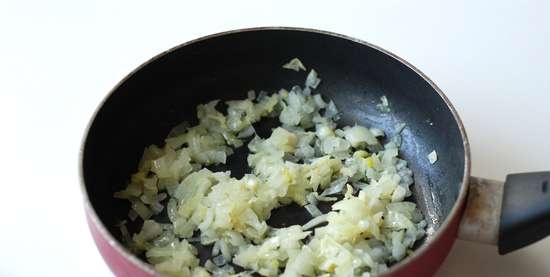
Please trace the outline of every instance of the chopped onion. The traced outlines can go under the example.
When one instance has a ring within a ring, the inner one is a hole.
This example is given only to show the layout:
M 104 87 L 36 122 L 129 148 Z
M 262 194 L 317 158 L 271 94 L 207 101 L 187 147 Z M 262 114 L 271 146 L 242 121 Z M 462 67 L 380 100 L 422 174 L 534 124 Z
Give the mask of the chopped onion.
M 398 202 L 403 201 L 406 195 L 406 189 L 401 186 L 397 186 L 392 194 L 391 198 L 391 202 Z
M 352 184 L 352 185 L 355 189 L 360 190 L 364 189 L 367 185 L 366 183 L 360 182 L 355 182 L 353 183 Z
M 310 204 L 305 205 L 304 207 L 312 217 L 317 217 L 323 214 L 315 204 L 310 203 Z
M 139 201 L 134 201 L 132 204 L 132 209 L 144 220 L 149 219 L 153 214 L 153 213 L 146 205 Z
M 118 224 L 119 230 L 123 239 L 123 240 L 125 243 L 129 243 L 131 240 L 129 232 L 126 225 L 126 220 L 123 220 Z
M 135 221 L 136 218 L 137 220 L 138 215 L 135 210 L 131 209 L 130 211 L 129 209 L 128 216 L 131 221 Z
M 302 230 L 308 230 L 316 226 L 326 222 L 329 214 L 322 214 L 322 215 L 315 217 L 302 226 Z
M 224 255 L 218 255 L 220 256 L 216 256 L 212 258 L 212 262 L 217 266 L 222 266 L 227 263 L 224 257 L 222 256 Z
M 341 193 L 346 184 L 348 180 L 348 178 L 346 177 L 342 177 L 332 182 L 328 188 L 324 190 L 321 194 L 321 196 L 327 196 L 335 194 Z
M 383 137 L 385 135 L 383 130 L 376 128 L 370 128 L 369 131 L 371 132 L 373 136 L 378 137 Z
M 151 210 L 152 210 L 154 214 L 158 214 L 162 212 L 164 208 L 164 206 L 157 202 L 155 202 L 151 204 Z
M 317 106 L 321 109 L 325 108 L 327 107 L 327 103 L 323 100 L 320 94 L 317 94 L 313 96 L 313 98 Z
M 382 129 L 360 126 L 338 126 L 339 112 L 334 102 L 313 92 L 321 82 L 315 70 L 310 70 L 303 86 L 293 86 L 289 91 L 282 89 L 275 93 L 248 91 L 246 99 L 225 101 L 227 108 L 224 112 L 217 110 L 219 99 L 197 106 L 198 125 L 180 124 L 171 131 L 162 147 L 154 145 L 145 148 L 136 173 L 131 176 L 127 187 L 113 195 L 132 204 L 127 216 L 133 221 L 139 217 L 144 222 L 139 232 L 130 234 L 124 222 L 118 225 L 124 242 L 133 252 L 144 254 L 148 261 L 162 274 L 171 277 L 189 276 L 196 277 L 247 277 L 253 274 L 265 276 L 317 276 L 340 275 L 376 276 L 387 270 L 387 264 L 403 259 L 417 240 L 425 235 L 426 222 L 414 203 L 403 201 L 412 194 L 413 174 L 406 161 L 399 158 L 400 134 L 406 124 L 396 124 L 394 136 L 383 147 L 378 140 L 386 135 Z M 267 223 L 273 210 L 293 202 L 304 207 L 313 218 L 303 226 L 295 225 L 284 228 L 272 228 Z M 241 178 L 232 177 L 230 171 L 211 171 L 213 165 L 224 164 L 236 148 L 244 145 L 246 140 L 249 154 L 246 160 L 251 170 Z M 260 126 L 266 116 L 278 120 L 282 126 L 276 127 L 265 138 L 260 138 L 252 125 Z M 199 244 L 211 247 L 211 259 L 200 267 L 197 248 Z M 297 58 L 282 67 L 298 71 L 306 69 Z M 376 108 L 384 112 L 390 112 L 388 100 L 384 95 Z M 332 202 L 332 211 L 325 214 L 318 207 L 319 201 Z M 157 222 L 165 209 L 169 223 Z M 237 275 L 230 262 L 246 270 Z M 434 150 L 429 156 L 430 164 L 438 159 Z
M 376 107 L 380 112 L 385 113 L 389 113 L 391 110 L 389 106 L 389 102 L 386 96 L 384 95 L 380 97 L 380 99 L 381 103 L 377 104 Z
M 329 119 L 331 118 L 335 120 L 339 119 L 339 112 L 336 107 L 335 103 L 331 100 L 328 105 L 325 111 L 324 117 Z
M 317 192 L 312 192 L 310 193 L 306 196 L 306 198 L 307 202 L 314 205 L 317 205 L 318 201 L 317 196 Z
M 337 200 L 337 198 L 336 197 L 322 196 L 318 194 L 319 193 L 315 191 L 310 193 L 306 196 L 307 202 L 312 204 L 317 205 L 319 201 L 324 202 L 332 202 Z
M 302 70 L 306 71 L 306 69 L 302 62 L 297 58 L 293 58 L 291 61 L 284 65 L 282 67 L 286 69 L 290 69 L 298 72 L 298 71 Z
M 438 159 L 438 156 L 436 151 L 434 150 L 427 155 L 429 156 L 427 156 L 430 163 L 430 164 L 434 164 Z
M 375 145 L 379 144 L 378 140 L 377 140 L 375 135 L 368 128 L 361 126 L 357 125 L 352 127 L 346 127 L 344 130 L 344 135 L 346 140 L 350 142 L 352 146 L 356 148 L 362 145 Z
M 315 89 L 317 88 L 321 81 L 320 77 L 319 79 L 316 71 L 312 69 L 308 75 L 306 79 L 305 86 L 308 87 Z
M 326 196 L 316 195 L 317 200 L 323 202 L 332 202 L 337 200 L 337 197 L 330 197 Z
M 238 134 L 237 137 L 238 138 L 246 138 L 251 136 L 255 134 L 256 132 L 253 126 L 251 125 L 245 129 Z

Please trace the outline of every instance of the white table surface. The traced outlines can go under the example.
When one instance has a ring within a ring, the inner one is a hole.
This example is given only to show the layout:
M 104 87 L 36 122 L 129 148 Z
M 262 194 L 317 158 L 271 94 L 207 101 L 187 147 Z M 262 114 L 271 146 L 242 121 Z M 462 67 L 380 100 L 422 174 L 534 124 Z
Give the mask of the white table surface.
M 135 67 L 150 57 L 175 45 L 206 34 L 243 27 L 278 25 L 310 27 L 329 30 L 361 38 L 390 50 L 411 62 L 433 79 L 447 94 L 462 116 L 471 141 L 474 175 L 502 180 L 508 172 L 550 170 L 550 123 L 550 53 L 550 4 L 542 1 L 456 1 L 444 4 L 440 1 L 353 1 L 329 5 L 316 1 L 196 1 L 192 3 L 151 1 L 0 1 L 0 108 L 1 176 L 0 209 L 3 215 L 0 232 L 0 276 L 112 276 L 96 250 L 85 224 L 77 172 L 78 149 L 85 126 L 95 108 L 113 85 Z M 498 256 L 494 247 L 458 241 L 436 276 L 550 276 L 550 238 L 506 256 Z

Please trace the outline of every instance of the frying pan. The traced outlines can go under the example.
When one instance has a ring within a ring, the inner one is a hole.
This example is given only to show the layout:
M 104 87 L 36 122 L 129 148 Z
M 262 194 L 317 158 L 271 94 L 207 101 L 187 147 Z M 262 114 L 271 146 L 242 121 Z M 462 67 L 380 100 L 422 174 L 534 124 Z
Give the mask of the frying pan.
M 406 123 L 400 152 L 414 173 L 413 200 L 417 203 L 428 223 L 427 236 L 415 246 L 414 253 L 392 267 L 384 276 L 431 276 L 444 260 L 457 236 L 474 241 L 497 244 L 502 255 L 545 237 L 550 231 L 550 172 L 544 172 L 509 175 L 504 182 L 471 177 L 469 145 L 465 130 L 456 111 L 440 89 L 420 71 L 399 57 L 377 46 L 338 34 L 308 29 L 271 27 L 239 30 L 212 35 L 183 44 L 158 55 L 136 69 L 115 86 L 93 116 L 82 145 L 80 169 L 87 217 L 94 240 L 107 263 L 117 276 L 149 277 L 158 275 L 152 267 L 123 248 L 116 223 L 127 216 L 129 205 L 126 201 L 113 198 L 113 193 L 121 189 L 136 168 L 144 147 L 153 143 L 160 145 L 172 127 L 185 120 L 195 120 L 196 105 L 215 99 L 225 100 L 244 98 L 249 89 L 260 89 L 273 92 L 302 83 L 306 74 L 281 69 L 281 65 L 297 56 L 310 68 L 316 69 L 323 81 L 317 92 L 333 100 L 343 115 L 339 123 L 347 125 L 356 123 L 383 129 L 391 138 L 396 123 Z M 308 218 L 303 209 L 290 207 L 276 212 L 268 223 L 281 226 L 306 222 Z M 245 151 L 238 151 L 229 158 L 226 168 L 237 178 L 247 170 Z M 374 106 L 384 94 L 389 101 L 391 113 L 381 113 Z M 440 159 L 431 165 L 426 156 L 435 149 Z M 255 127 L 267 132 L 272 127 L 270 122 Z M 208 249 L 200 249 L 202 258 Z

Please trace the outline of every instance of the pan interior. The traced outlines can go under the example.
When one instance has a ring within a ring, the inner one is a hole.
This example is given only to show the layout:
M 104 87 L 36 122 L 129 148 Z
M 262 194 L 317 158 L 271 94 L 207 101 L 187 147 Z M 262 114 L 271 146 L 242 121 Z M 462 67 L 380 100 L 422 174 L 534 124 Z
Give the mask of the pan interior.
M 402 133 L 401 156 L 407 160 L 414 174 L 413 197 L 428 221 L 428 240 L 447 217 L 456 201 L 464 174 L 465 152 L 459 126 L 445 102 L 428 82 L 410 68 L 384 53 L 360 43 L 325 34 L 295 30 L 275 30 L 267 29 L 227 34 L 199 41 L 173 50 L 153 60 L 132 74 L 117 87 L 98 111 L 90 127 L 83 149 L 83 177 L 89 198 L 100 219 L 115 238 L 120 236 L 115 224 L 126 217 L 129 207 L 128 201 L 113 199 L 113 193 L 125 187 L 129 177 L 136 169 L 144 147 L 154 143 L 160 145 L 171 128 L 182 121 L 196 119 L 195 110 L 196 105 L 215 99 L 237 99 L 246 97 L 246 92 L 251 89 L 273 92 L 304 82 L 307 73 L 281 69 L 281 65 L 298 56 L 308 68 L 314 68 L 323 80 L 316 92 L 333 100 L 343 115 L 340 123 L 346 125 L 359 124 L 383 129 L 389 136 L 394 135 L 394 125 L 402 122 L 408 124 Z M 303 210 L 295 207 L 274 216 L 275 223 L 282 226 L 299 221 L 303 223 L 309 219 Z M 241 176 L 247 169 L 245 151 L 238 151 L 227 163 L 235 176 Z M 390 102 L 391 113 L 381 113 L 375 107 L 383 94 Z M 435 149 L 439 160 L 433 165 L 429 163 L 427 155 Z M 264 131 L 269 131 L 270 124 L 262 124 Z

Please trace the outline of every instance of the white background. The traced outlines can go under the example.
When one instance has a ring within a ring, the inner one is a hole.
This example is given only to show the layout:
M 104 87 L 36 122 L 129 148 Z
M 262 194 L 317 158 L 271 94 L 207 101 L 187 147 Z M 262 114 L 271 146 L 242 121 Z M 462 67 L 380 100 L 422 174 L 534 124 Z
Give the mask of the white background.
M 96 250 L 85 224 L 77 172 L 78 151 L 85 126 L 93 111 L 112 86 L 126 74 L 151 56 L 185 41 L 215 32 L 244 27 L 279 25 L 319 28 L 361 38 L 392 51 L 411 62 L 427 74 L 447 93 L 464 120 L 472 144 L 473 174 L 502 180 L 507 173 L 550 169 L 550 125 L 547 121 L 550 117 L 550 5 L 541 1 L 447 1 L 349 1 L 331 1 L 330 6 L 317 1 L 200 1 L 186 2 L 136 1 L 0 1 L 0 161 L 2 170 L 0 198 L 0 276 L 112 276 Z M 437 276 L 550 276 L 550 238 L 508 256 L 498 257 L 495 247 L 458 241 Z

